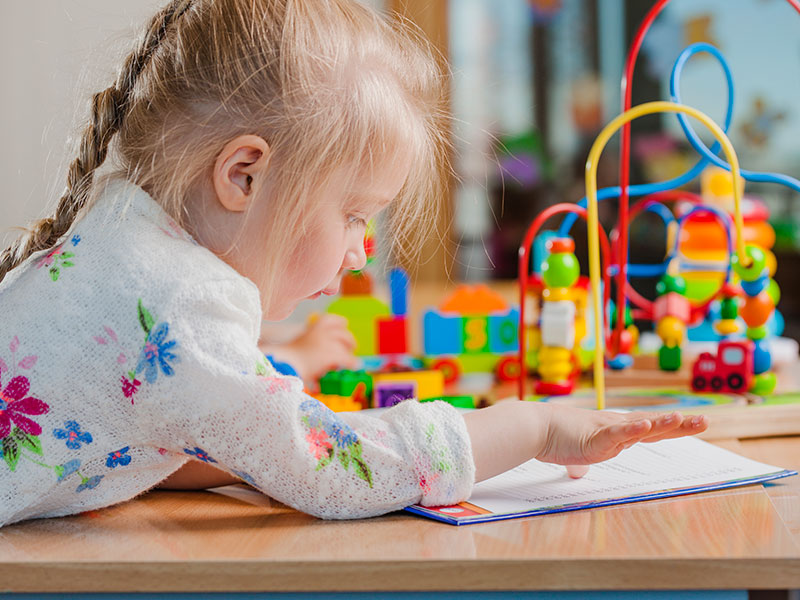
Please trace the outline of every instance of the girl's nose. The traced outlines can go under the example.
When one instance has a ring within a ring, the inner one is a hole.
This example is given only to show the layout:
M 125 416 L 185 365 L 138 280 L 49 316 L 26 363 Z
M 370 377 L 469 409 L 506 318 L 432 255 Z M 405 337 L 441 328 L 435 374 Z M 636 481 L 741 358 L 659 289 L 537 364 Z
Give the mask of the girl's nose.
M 363 238 L 353 244 L 347 251 L 343 263 L 343 268 L 347 270 L 361 270 L 366 266 L 367 258 Z

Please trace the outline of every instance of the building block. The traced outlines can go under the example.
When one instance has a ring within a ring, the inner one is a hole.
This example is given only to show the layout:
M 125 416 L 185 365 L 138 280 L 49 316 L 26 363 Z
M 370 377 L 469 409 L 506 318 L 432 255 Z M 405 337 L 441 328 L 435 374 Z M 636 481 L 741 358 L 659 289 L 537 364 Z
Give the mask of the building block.
M 488 326 L 489 342 L 488 351 L 499 354 L 517 351 L 519 347 L 518 340 L 518 331 L 519 313 L 518 309 L 514 308 L 506 314 L 492 315 L 488 316 Z
M 423 320 L 423 330 L 424 334 L 423 345 L 425 356 L 435 356 L 447 354 L 461 354 L 463 350 L 463 339 L 462 318 L 456 315 L 450 316 L 444 315 L 434 310 L 429 310 L 424 313 Z
M 379 318 L 376 322 L 378 341 L 378 354 L 404 354 L 408 351 L 406 322 L 408 320 L 403 316 L 388 318 Z
M 405 400 L 417 398 L 417 383 L 414 381 L 384 381 L 382 382 L 377 382 L 374 389 L 375 397 L 375 407 L 391 407 Z
M 507 311 L 509 307 L 504 298 L 484 284 L 472 285 L 463 284 L 458 286 L 454 292 L 440 304 L 439 310 L 443 312 L 453 312 L 464 315 L 487 314 L 500 311 Z
M 464 353 L 469 354 L 484 353 L 489 351 L 488 318 L 483 316 L 465 316 L 462 321 L 462 336 L 464 349 Z
M 406 316 L 408 309 L 408 294 L 409 280 L 407 272 L 400 268 L 395 268 L 390 271 L 389 278 L 389 282 L 391 298 L 391 311 L 394 316 Z
M 344 296 L 337 299 L 329 305 L 328 312 L 332 314 L 338 314 L 346 318 L 348 322 L 348 328 L 354 336 L 357 344 L 354 353 L 359 356 L 370 356 L 378 353 L 377 329 L 375 322 L 377 318 L 390 316 L 389 306 L 378 299 L 371 296 L 357 295 L 355 296 Z
M 364 393 L 369 398 L 372 394 L 373 383 L 372 376 L 362 370 L 357 371 L 345 370 L 327 372 L 320 380 L 320 393 L 328 395 L 351 396 L 359 383 L 363 383 L 365 388 Z
M 379 401 L 377 391 L 379 386 L 390 382 L 394 383 L 411 382 L 415 382 L 415 397 L 422 399 L 444 395 L 444 377 L 441 371 L 435 370 L 424 370 L 420 371 L 403 371 L 377 374 L 373 375 L 373 388 L 375 392 L 376 403 Z

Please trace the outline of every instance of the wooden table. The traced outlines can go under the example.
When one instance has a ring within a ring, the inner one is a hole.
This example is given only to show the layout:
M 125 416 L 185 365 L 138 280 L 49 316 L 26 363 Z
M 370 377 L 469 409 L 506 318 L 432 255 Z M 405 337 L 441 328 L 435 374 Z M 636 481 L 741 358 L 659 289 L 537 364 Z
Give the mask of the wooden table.
M 739 589 L 800 588 L 800 476 L 771 484 L 628 505 L 501 522 L 456 527 L 401 513 L 361 521 L 327 522 L 303 515 L 239 485 L 212 492 L 153 492 L 125 504 L 79 516 L 27 522 L 0 529 L 0 592 L 322 591 L 413 590 L 538 590 Z M 800 470 L 800 437 L 738 441 L 729 439 L 721 444 L 753 458 Z
M 771 484 L 605 508 L 499 522 L 456 527 L 401 513 L 361 521 L 341 522 L 321 521 L 297 512 L 240 485 L 209 492 L 153 492 L 126 504 L 79 516 L 27 522 L 0 529 L 0 599 L 3 592 L 115 592 L 133 592 L 328 591 L 631 590 L 800 589 L 800 477 L 791 477 Z M 763 462 L 800 471 L 800 440 L 800 436 L 750 440 L 717 440 L 720 445 Z M 412 310 L 415 314 L 444 295 L 430 291 L 412 295 Z M 505 286 L 502 291 L 513 301 L 513 286 Z

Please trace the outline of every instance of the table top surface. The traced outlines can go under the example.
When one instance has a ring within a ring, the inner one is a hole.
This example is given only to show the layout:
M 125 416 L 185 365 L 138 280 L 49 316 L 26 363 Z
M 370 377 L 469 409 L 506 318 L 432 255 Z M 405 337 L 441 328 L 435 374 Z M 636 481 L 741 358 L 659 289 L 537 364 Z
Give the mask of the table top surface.
M 241 485 L 200 492 L 154 491 L 128 503 L 76 516 L 25 522 L 0 529 L 0 591 L 27 592 L 310 591 L 405 590 L 734 589 L 800 588 L 800 475 L 765 484 L 626 505 L 457 527 L 402 513 L 358 521 L 322 521 L 293 510 Z M 800 471 L 800 436 L 752 439 L 723 439 L 713 442 L 756 460 Z M 412 295 L 412 312 L 430 304 L 423 294 Z M 503 291 L 510 297 L 514 289 L 507 285 Z
M 458 527 L 400 513 L 358 521 L 323 521 L 304 515 L 240 485 L 200 492 L 155 491 L 121 505 L 72 517 L 29 521 L 0 529 L 0 587 L 9 591 L 226 591 L 576 589 L 792 588 L 800 586 L 800 477 L 792 477 L 769 484 L 620 506 Z M 800 470 L 800 436 L 770 439 L 728 440 L 717 443 L 754 459 Z

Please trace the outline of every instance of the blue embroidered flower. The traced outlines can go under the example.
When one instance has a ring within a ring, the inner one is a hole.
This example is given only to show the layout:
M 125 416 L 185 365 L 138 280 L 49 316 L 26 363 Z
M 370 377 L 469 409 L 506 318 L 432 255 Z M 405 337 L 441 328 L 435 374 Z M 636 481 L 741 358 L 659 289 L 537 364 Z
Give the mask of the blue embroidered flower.
M 78 234 L 76 234 L 72 236 L 71 241 L 73 247 L 77 246 L 80 242 L 82 237 Z
M 59 474 L 57 482 L 59 482 L 63 480 L 74 473 L 80 468 L 81 462 L 79 459 L 73 459 L 57 467 Z
M 76 492 L 81 492 L 88 489 L 92 489 L 96 487 L 104 477 L 103 475 L 98 475 L 90 478 L 84 478 L 81 484 L 76 488 Z
M 347 424 L 337 419 L 337 420 L 332 421 L 326 429 L 326 431 L 331 438 L 335 441 L 338 446 L 345 447 L 358 442 L 358 436 Z
M 307 417 L 309 426 L 318 429 L 323 429 L 341 448 L 358 442 L 358 437 L 351 427 L 337 417 L 335 413 L 323 404 L 315 399 L 311 399 L 301 402 L 300 409 L 308 413 Z
M 127 466 L 131 461 L 131 456 L 127 454 L 129 447 L 124 447 L 119 450 L 109 453 L 106 462 L 106 466 L 109 468 L 115 468 L 118 466 Z
M 184 451 L 186 454 L 194 456 L 198 459 L 202 461 L 212 463 L 216 463 L 217 461 L 211 457 L 202 449 L 196 446 L 193 451 L 185 447 Z
M 256 487 L 256 483 L 251 475 L 245 472 L 236 470 L 232 470 L 232 473 L 247 483 L 255 487 Z
M 73 450 L 78 450 L 82 443 L 87 444 L 92 443 L 93 439 L 90 433 L 81 431 L 79 423 L 73 420 L 69 420 L 64 423 L 65 429 L 53 429 L 53 435 L 58 439 L 62 439 L 66 440 L 66 446 Z
M 171 376 L 175 373 L 169 362 L 180 362 L 179 357 L 171 351 L 178 348 L 178 342 L 174 340 L 166 341 L 169 331 L 169 326 L 164 321 L 151 330 L 142 349 L 136 369 L 136 374 L 145 369 L 145 378 L 148 383 L 154 383 L 157 379 L 159 367 L 165 376 Z

